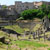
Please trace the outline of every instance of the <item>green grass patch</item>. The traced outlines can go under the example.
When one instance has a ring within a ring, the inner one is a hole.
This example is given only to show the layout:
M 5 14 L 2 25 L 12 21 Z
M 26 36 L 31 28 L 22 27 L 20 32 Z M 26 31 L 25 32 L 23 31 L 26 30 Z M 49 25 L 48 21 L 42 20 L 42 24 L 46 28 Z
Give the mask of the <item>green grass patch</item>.
M 50 48 L 47 49 L 50 50 Z
M 25 31 L 17 25 L 12 25 L 10 26 L 4 26 L 5 28 L 14 30 L 15 31 L 19 33 L 23 33 Z
M 5 36 L 5 32 L 1 31 L 0 32 L 0 37 L 3 36 Z
M 11 42 L 15 44 L 17 44 L 20 48 L 23 47 L 21 48 L 29 46 L 38 47 L 47 47 L 49 45 L 39 43 L 34 41 L 21 41 L 17 40 L 16 42 L 14 41 Z

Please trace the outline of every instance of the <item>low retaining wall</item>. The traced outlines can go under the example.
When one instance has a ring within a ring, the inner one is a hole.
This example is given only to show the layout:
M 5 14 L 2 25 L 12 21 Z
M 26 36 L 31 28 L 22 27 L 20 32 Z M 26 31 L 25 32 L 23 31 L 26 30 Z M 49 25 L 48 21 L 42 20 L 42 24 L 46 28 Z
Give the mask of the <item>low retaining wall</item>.
M 28 28 L 33 27 L 37 24 L 42 24 L 42 22 L 40 21 L 36 22 L 38 21 L 26 20 L 19 20 L 21 21 L 17 21 L 18 25 L 22 28 Z

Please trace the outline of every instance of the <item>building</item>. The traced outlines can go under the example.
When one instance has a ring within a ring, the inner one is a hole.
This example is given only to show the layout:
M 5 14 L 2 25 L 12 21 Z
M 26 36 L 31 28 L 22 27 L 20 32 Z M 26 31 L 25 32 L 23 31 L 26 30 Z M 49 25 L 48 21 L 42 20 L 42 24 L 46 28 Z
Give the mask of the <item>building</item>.
M 35 7 L 34 8 L 34 3 L 32 2 L 24 2 L 24 3 L 20 1 L 16 1 L 15 4 L 15 9 L 16 9 L 18 13 L 20 13 L 25 10 L 30 9 L 34 9 Z
M 42 1 L 41 0 L 42 4 L 50 5 L 50 2 L 44 1 Z
M 50 5 L 50 2 L 45 1 L 41 1 L 39 2 L 34 2 L 35 7 L 37 8 L 43 4 L 48 5 Z
M 49 5 L 50 5 L 50 2 L 45 1 L 35 2 L 25 2 L 19 1 L 15 1 L 15 5 L 13 5 L 7 6 L 7 9 L 12 10 L 10 9 L 15 9 L 19 14 L 23 11 L 29 9 L 38 9 L 42 4 Z
M 25 10 L 30 9 L 34 9 L 39 8 L 42 4 L 49 5 L 50 5 L 50 2 L 45 1 L 35 2 L 24 2 L 24 3 L 21 1 L 16 1 L 15 4 L 15 9 L 16 9 L 18 13 L 20 13 Z
M 7 6 L 7 9 L 12 10 L 10 9 L 15 9 L 15 5 L 9 5 L 11 6 Z
M 37 9 L 43 4 L 50 5 L 50 2 L 45 1 L 35 2 L 25 2 L 19 1 L 15 1 L 15 5 L 14 5 L 7 6 L 6 10 L 7 9 L 11 10 L 12 9 L 16 10 L 19 15 L 22 11 L 29 9 Z M 0 10 L 2 8 L 0 5 Z
M 34 2 L 34 6 L 37 8 L 38 8 L 44 3 L 42 2 Z

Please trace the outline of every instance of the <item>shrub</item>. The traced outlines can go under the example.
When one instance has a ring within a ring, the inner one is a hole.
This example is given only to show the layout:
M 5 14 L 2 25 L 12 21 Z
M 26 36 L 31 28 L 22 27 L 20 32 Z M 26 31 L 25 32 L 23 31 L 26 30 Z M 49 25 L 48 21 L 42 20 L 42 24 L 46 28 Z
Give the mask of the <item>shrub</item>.
M 44 14 L 41 10 L 35 9 L 28 9 L 30 10 L 26 10 L 21 13 L 21 17 L 23 17 L 23 19 L 26 19 L 24 20 L 29 19 L 39 18 L 43 18 Z
M 50 20 L 50 14 L 49 12 L 48 17 Z

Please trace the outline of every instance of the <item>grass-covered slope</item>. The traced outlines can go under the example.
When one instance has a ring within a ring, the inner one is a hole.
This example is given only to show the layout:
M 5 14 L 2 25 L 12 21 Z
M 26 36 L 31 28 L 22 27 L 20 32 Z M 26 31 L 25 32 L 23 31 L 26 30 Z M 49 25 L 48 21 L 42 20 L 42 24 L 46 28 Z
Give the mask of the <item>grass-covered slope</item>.
M 7 29 L 11 29 L 19 33 L 23 33 L 25 31 L 17 25 L 12 25 L 10 26 L 3 26 Z
M 30 46 L 39 47 L 47 47 L 48 45 L 40 43 L 33 41 L 28 41 L 24 40 L 22 41 L 16 40 L 18 41 L 12 41 L 12 43 L 16 44 L 20 47 L 25 47 L 29 46 L 32 47 Z

